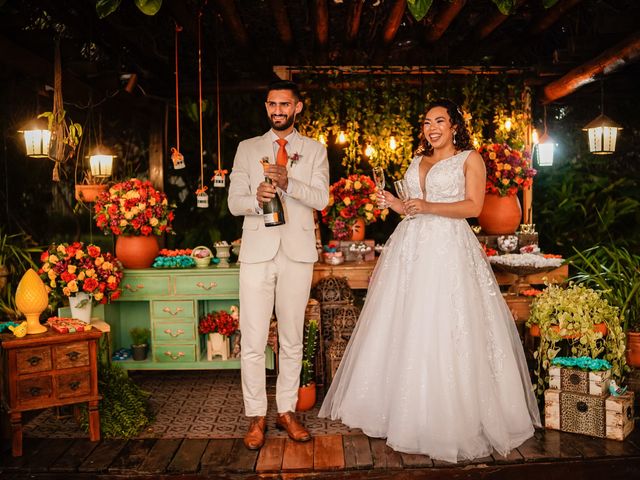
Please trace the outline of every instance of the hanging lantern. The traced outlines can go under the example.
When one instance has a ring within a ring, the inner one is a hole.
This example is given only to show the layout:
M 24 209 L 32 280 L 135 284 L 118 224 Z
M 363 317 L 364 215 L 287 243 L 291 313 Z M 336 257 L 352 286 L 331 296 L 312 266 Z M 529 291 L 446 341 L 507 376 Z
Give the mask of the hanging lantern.
M 539 140 L 539 142 L 536 147 L 537 151 L 538 165 L 542 167 L 547 166 L 553 166 L 553 160 L 555 144 L 552 138 L 545 132 Z
M 23 131 L 27 156 L 35 158 L 49 158 L 49 149 L 51 137 L 51 132 L 48 130 L 37 130 L 27 130 Z
M 114 156 L 109 154 L 96 153 L 90 156 L 89 160 L 91 173 L 92 176 L 98 178 L 104 178 L 108 177 L 112 175 L 113 162 Z
M 318 142 L 325 146 L 327 145 L 327 141 L 325 135 L 322 133 L 321 132 L 318 136 Z
M 341 129 L 338 135 L 337 142 L 340 144 L 344 144 L 346 141 L 346 136 L 344 131 L 342 130 Z
M 591 153 L 600 155 L 611 154 L 615 152 L 617 136 L 618 130 L 622 130 L 621 126 L 603 114 L 601 114 L 582 129 L 588 132 L 589 149 Z
M 367 145 L 365 149 L 365 155 L 368 157 L 372 157 L 375 153 L 376 152 L 374 147 L 370 145 Z
M 395 151 L 396 147 L 397 149 L 397 144 L 396 140 L 394 136 L 391 136 L 389 139 L 389 146 L 390 150 Z

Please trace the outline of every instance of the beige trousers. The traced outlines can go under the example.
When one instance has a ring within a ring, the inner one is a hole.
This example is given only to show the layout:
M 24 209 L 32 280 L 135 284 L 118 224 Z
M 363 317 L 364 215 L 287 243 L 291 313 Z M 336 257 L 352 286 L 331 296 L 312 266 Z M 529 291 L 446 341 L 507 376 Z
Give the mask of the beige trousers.
M 276 396 L 277 412 L 282 413 L 295 410 L 301 366 L 304 317 L 306 307 L 309 297 L 314 263 L 303 263 L 290 260 L 280 247 L 275 257 L 269 261 L 257 263 L 240 263 L 240 314 L 241 346 L 241 368 L 242 386 L 245 412 L 246 416 L 265 416 L 267 411 L 267 404 L 265 366 L 265 350 L 268 336 L 270 319 L 275 305 L 275 312 L 278 324 L 279 350 L 279 370 L 276 386 Z

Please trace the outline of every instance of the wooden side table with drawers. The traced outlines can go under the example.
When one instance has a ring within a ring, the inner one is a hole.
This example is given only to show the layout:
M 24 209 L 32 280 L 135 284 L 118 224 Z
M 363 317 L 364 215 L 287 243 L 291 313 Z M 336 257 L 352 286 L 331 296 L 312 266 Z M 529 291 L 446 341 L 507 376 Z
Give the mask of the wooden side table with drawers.
M 10 334 L 0 334 L 0 393 L 2 397 L 2 407 L 9 420 L 12 445 L 12 456 L 22 456 L 22 413 L 31 410 L 87 402 L 89 413 L 89 432 L 91 441 L 98 441 L 100 437 L 100 424 L 98 408 L 99 395 L 98 390 L 97 357 L 98 340 L 102 333 L 95 328 L 85 332 L 69 333 L 63 334 L 53 331 L 17 338 Z

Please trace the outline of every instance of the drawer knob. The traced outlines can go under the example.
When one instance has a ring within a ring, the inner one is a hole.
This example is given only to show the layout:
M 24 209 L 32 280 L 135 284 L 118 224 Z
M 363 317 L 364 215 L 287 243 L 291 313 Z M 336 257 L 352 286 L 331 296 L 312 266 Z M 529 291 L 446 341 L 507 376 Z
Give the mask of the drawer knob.
M 66 354 L 70 361 L 75 361 L 79 358 L 80 354 L 80 352 L 74 351 L 70 352 L 69 352 Z
M 33 397 L 39 396 L 41 393 L 41 388 L 39 387 L 31 387 L 29 390 L 30 395 Z
M 34 356 L 31 357 L 27 359 L 28 363 L 32 366 L 35 366 L 39 364 L 43 359 L 42 357 Z
M 175 315 L 174 316 L 183 311 L 183 308 L 181 307 L 177 307 L 175 311 L 176 312 L 172 312 L 170 308 L 171 307 L 164 307 L 162 310 L 163 312 L 168 313 L 171 315 Z
M 179 359 L 185 355 L 183 352 L 179 352 L 175 355 L 171 353 L 173 352 L 167 351 L 165 352 L 165 356 L 167 356 L 174 360 L 178 360 Z
M 73 381 L 69 383 L 69 388 L 73 391 L 77 390 L 80 387 L 81 383 L 80 381 Z
M 127 290 L 133 293 L 137 292 L 139 290 L 144 289 L 144 285 L 140 284 L 133 286 L 131 284 L 127 284 L 123 287 Z
M 199 288 L 201 288 L 208 291 L 218 286 L 216 282 L 210 282 L 208 286 L 206 286 L 203 282 L 199 282 L 195 285 Z
M 185 333 L 183 329 L 177 329 L 175 333 L 170 329 L 165 329 L 164 332 L 172 337 L 177 337 Z

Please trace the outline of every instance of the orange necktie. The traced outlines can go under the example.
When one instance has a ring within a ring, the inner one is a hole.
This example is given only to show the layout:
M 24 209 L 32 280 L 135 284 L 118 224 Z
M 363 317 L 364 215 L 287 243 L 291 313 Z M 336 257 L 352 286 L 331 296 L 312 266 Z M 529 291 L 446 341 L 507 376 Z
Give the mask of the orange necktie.
M 277 154 L 276 161 L 277 165 L 287 166 L 288 158 L 287 153 L 285 149 L 285 145 L 288 143 L 286 139 L 278 139 L 276 142 L 278 143 L 279 147 Z

